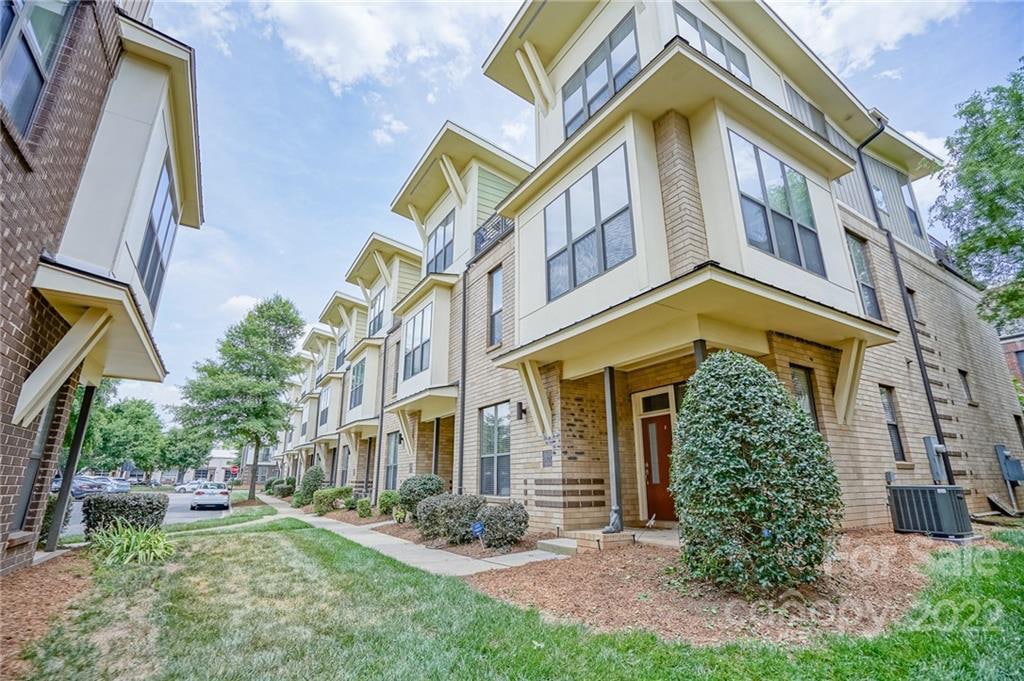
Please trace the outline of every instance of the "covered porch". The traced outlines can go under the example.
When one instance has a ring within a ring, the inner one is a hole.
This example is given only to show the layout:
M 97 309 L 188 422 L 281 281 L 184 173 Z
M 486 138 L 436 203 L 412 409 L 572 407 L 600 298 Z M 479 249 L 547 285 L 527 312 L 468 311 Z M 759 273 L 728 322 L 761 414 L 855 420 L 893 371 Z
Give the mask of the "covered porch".
M 340 444 L 339 454 L 341 458 L 335 483 L 340 486 L 351 486 L 357 499 L 371 494 L 374 479 L 376 444 L 379 425 L 379 416 L 347 422 L 339 428 Z
M 394 414 L 397 418 L 409 460 L 400 462 L 400 472 L 419 475 L 434 474 L 439 476 L 445 481 L 446 489 L 451 490 L 454 465 L 455 441 L 455 414 L 457 406 L 458 387 L 451 385 L 428 388 L 385 406 L 385 413 Z

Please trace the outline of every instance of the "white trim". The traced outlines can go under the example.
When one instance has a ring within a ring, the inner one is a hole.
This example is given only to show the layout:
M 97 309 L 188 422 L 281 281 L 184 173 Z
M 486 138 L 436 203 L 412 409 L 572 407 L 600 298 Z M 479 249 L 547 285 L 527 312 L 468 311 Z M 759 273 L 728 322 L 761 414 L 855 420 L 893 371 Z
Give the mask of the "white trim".
M 634 445 L 637 489 L 640 517 L 645 522 L 649 517 L 647 502 L 647 487 L 646 472 L 644 466 L 644 455 L 643 434 L 641 428 L 641 423 L 644 418 L 669 414 L 672 433 L 676 430 L 678 415 L 678 406 L 675 401 L 675 383 L 665 385 L 631 394 L 631 403 L 633 416 Z M 665 393 L 669 395 L 669 409 L 646 412 L 642 412 L 642 399 L 647 396 Z

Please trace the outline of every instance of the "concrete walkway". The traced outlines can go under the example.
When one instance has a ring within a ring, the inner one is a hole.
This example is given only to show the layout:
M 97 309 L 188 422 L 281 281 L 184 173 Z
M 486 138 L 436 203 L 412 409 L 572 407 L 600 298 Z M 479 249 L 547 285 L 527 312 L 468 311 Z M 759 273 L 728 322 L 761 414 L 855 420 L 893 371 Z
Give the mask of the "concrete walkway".
M 434 574 L 453 576 L 469 575 L 490 570 L 503 569 L 538 561 L 563 559 L 567 556 L 541 550 L 521 552 L 481 559 L 464 556 L 440 549 L 434 549 L 383 533 L 377 532 L 371 528 L 387 523 L 358 526 L 327 518 L 306 514 L 275 497 L 259 494 L 259 499 L 279 510 L 277 515 L 270 518 L 289 517 L 297 518 L 315 527 L 328 530 L 365 547 L 370 548 L 406 564 Z

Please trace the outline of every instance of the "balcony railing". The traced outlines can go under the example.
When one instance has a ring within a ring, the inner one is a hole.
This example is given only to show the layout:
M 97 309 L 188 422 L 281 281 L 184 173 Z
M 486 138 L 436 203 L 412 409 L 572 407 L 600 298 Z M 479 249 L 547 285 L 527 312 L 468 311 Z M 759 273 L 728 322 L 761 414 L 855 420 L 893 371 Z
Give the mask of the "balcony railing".
M 477 255 L 487 250 L 502 237 L 514 229 L 514 221 L 511 219 L 498 214 L 492 214 L 474 233 L 474 255 Z

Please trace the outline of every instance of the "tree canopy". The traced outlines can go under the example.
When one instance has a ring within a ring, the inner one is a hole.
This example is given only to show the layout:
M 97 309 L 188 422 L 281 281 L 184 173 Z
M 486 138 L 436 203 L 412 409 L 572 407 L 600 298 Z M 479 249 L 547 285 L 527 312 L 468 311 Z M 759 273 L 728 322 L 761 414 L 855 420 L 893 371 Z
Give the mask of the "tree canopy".
M 959 264 L 988 287 L 980 308 L 981 316 L 1001 327 L 1024 318 L 1024 58 L 1021 67 L 1010 74 L 1007 83 L 976 93 L 958 106 L 956 114 L 962 124 L 946 142 L 950 162 L 940 175 L 942 191 L 932 210 L 932 215 L 951 232 L 953 239 L 953 254 Z
M 214 442 L 207 433 L 197 429 L 172 426 L 166 433 L 163 447 L 158 458 L 158 465 L 161 470 L 176 469 L 180 472 L 186 470 L 200 467 L 207 462 Z
M 113 471 L 127 461 L 149 474 L 155 468 L 164 445 L 163 427 L 155 406 L 151 401 L 133 398 L 120 401 L 110 406 L 97 426 L 98 432 L 98 443 L 90 452 L 83 451 L 81 467 L 101 471 Z
M 104 378 L 97 387 L 94 395 L 82 447 L 82 451 L 87 453 L 95 450 L 99 444 L 102 427 L 111 404 L 115 400 L 119 381 L 112 379 Z M 66 430 L 59 463 L 61 469 L 63 469 L 78 421 L 85 390 L 85 385 L 79 385 L 74 396 L 71 412 Z M 80 459 L 79 468 L 83 465 Z
M 284 396 L 287 380 L 299 370 L 300 364 L 294 349 L 303 328 L 302 318 L 293 303 L 279 294 L 259 302 L 240 322 L 229 327 L 218 344 L 217 358 L 203 361 L 194 366 L 195 375 L 182 388 L 183 402 L 175 411 L 178 422 L 185 428 L 196 429 L 219 441 L 242 447 L 251 443 L 257 451 L 286 427 L 290 406 Z M 250 498 L 255 498 L 255 476 L 251 475 Z

